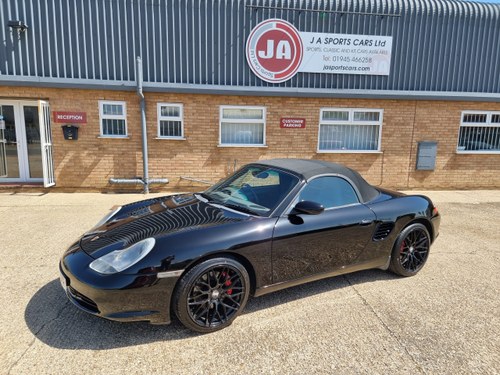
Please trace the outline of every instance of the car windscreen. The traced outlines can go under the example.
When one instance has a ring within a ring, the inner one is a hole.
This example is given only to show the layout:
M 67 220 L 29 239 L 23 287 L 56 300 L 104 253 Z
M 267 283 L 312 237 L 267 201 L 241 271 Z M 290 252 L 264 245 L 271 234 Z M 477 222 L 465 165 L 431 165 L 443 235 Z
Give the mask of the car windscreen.
M 230 208 L 238 209 L 258 215 L 267 216 L 278 206 L 289 193 L 299 182 L 299 178 L 291 174 L 267 166 L 251 165 L 241 169 L 231 176 L 213 186 L 204 192 L 203 196 L 212 202 L 224 205 Z

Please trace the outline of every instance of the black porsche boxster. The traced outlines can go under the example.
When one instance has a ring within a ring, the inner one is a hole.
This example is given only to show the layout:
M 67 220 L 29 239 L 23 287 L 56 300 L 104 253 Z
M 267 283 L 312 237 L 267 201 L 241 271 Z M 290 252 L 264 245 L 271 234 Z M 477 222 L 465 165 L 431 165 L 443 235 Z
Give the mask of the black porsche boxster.
M 246 165 L 231 176 L 201 193 L 176 195 L 146 200 L 126 205 L 114 210 L 90 231 L 86 233 L 64 253 L 60 263 L 61 281 L 68 297 L 76 306 L 92 314 L 116 321 L 147 321 L 158 324 L 169 323 L 173 313 L 187 328 L 204 333 L 225 328 L 242 312 L 250 295 L 257 296 L 314 280 L 371 268 L 387 269 L 401 276 L 413 276 L 426 264 L 431 244 L 438 235 L 440 215 L 430 199 L 424 196 L 408 195 L 373 187 L 356 172 L 341 165 L 315 160 L 275 159 Z

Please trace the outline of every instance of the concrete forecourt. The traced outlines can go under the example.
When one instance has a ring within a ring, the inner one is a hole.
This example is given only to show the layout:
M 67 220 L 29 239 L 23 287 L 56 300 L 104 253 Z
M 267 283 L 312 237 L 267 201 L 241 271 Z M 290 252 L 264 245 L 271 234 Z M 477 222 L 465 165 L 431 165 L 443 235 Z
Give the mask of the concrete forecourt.
M 193 334 L 176 322 L 169 326 L 155 326 L 144 323 L 123 324 L 104 320 L 81 312 L 67 300 L 59 283 L 58 262 L 64 250 L 79 236 L 94 225 L 111 207 L 142 199 L 140 194 L 124 194 L 0 193 L 0 225 L 2 229 L 0 267 L 0 374 L 144 374 L 227 374 L 307 374 L 494 374 L 500 372 L 500 241 L 500 191 L 425 191 L 436 204 L 442 216 L 441 233 L 432 248 L 429 261 L 416 277 L 400 278 L 378 270 L 366 271 L 311 283 L 250 300 L 245 312 L 227 329 L 208 335 Z

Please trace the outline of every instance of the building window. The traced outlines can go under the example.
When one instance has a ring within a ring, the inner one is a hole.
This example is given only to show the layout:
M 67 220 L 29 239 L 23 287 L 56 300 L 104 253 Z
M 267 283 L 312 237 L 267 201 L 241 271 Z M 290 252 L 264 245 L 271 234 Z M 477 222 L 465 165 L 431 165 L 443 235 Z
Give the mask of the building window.
M 219 142 L 221 146 L 265 146 L 265 125 L 266 109 L 263 107 L 248 107 L 220 106 L 220 137 Z
M 380 147 L 381 133 L 383 110 L 379 109 L 367 109 L 325 108 L 320 111 L 319 135 L 318 146 L 318 152 L 380 152 Z
M 182 104 L 176 104 L 160 103 L 157 105 L 158 113 L 158 138 L 175 139 L 183 139 L 184 135 L 183 126 L 183 108 Z
M 126 103 L 117 101 L 99 101 L 99 108 L 101 131 L 101 136 L 106 137 L 127 137 L 126 111 Z
M 500 112 L 482 112 L 464 111 L 462 114 L 457 149 L 457 153 L 500 153 Z

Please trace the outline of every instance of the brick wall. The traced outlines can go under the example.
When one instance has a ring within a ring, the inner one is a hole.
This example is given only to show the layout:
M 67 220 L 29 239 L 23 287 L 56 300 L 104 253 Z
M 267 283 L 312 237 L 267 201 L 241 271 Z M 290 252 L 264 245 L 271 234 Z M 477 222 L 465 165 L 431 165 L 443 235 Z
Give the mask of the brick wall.
M 500 110 L 500 103 L 347 99 L 266 97 L 146 93 L 150 178 L 169 178 L 168 188 L 184 189 L 191 183 L 178 179 L 183 176 L 212 181 L 216 181 L 242 165 L 255 160 L 282 157 L 311 158 L 339 162 L 358 170 L 371 184 L 394 188 L 500 188 L 500 155 L 462 155 L 455 152 L 462 110 Z M 116 189 L 107 182 L 110 177 L 129 178 L 142 175 L 141 137 L 139 99 L 134 92 L 12 87 L 0 87 L 0 98 L 45 99 L 49 101 L 52 111 L 85 111 L 89 122 L 80 128 L 78 141 L 64 140 L 60 124 L 52 124 L 57 187 L 101 190 Z M 382 153 L 370 154 L 339 154 L 317 153 L 318 125 L 321 107 L 384 108 L 382 132 Z M 266 128 L 266 148 L 247 148 L 219 147 L 219 105 L 253 105 L 267 107 Z M 100 139 L 98 100 L 118 100 L 127 102 L 128 139 Z M 173 140 L 157 139 L 157 102 L 180 103 L 184 104 L 184 129 L 186 140 Z M 415 171 L 417 142 L 422 140 L 439 141 L 436 171 Z M 280 117 L 298 117 L 306 119 L 306 129 L 280 129 Z

